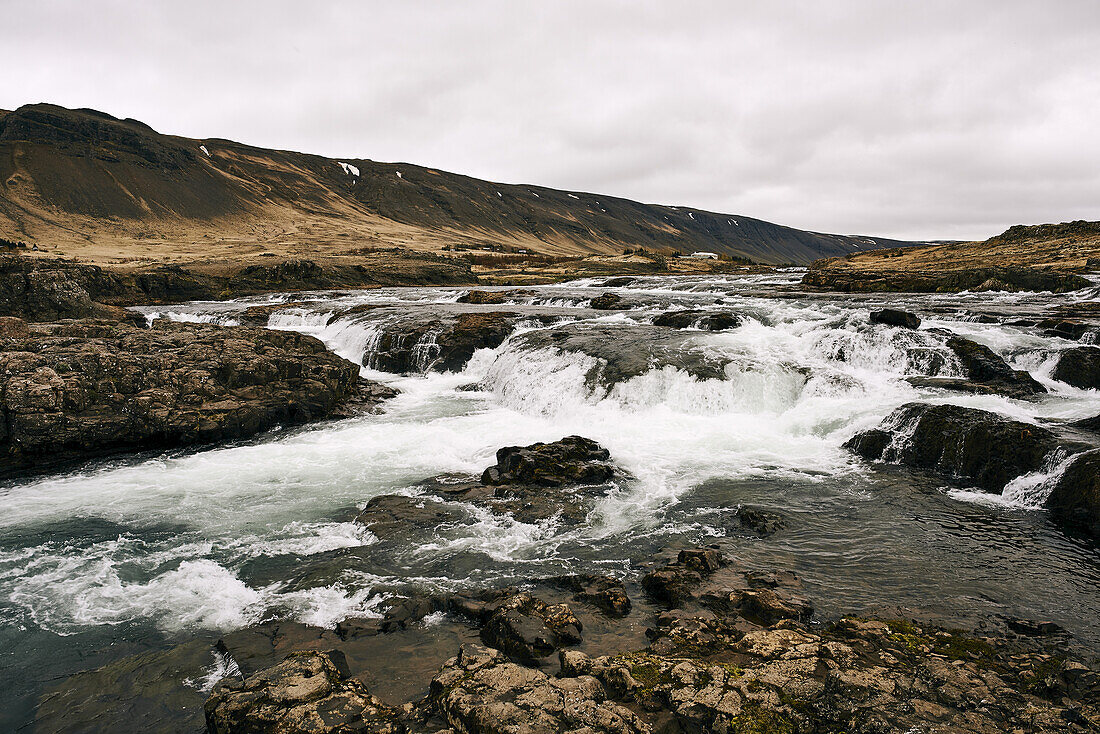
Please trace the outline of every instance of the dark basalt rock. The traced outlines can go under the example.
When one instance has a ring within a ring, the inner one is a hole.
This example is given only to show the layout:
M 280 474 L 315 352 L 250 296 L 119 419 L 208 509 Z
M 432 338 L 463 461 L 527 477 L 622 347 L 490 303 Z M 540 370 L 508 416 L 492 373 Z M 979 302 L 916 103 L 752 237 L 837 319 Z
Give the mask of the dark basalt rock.
M 1100 347 L 1088 346 L 1070 348 L 1061 353 L 1052 375 L 1054 379 L 1082 389 L 1100 389 Z
M 1045 504 L 1050 510 L 1052 519 L 1061 526 L 1082 533 L 1100 542 L 1100 451 L 1091 451 L 1077 456 L 1069 465 L 1056 483 Z
M 581 623 L 565 604 L 551 605 L 526 593 L 520 593 L 500 603 L 485 622 L 481 632 L 481 638 L 486 644 L 520 660 L 532 660 L 545 657 L 563 647 L 581 643 Z
M 616 617 L 626 616 L 633 606 L 621 580 L 609 576 L 586 574 L 576 574 L 552 578 L 550 582 L 562 588 L 575 592 L 572 598 L 576 601 L 591 604 L 609 616 Z
M 364 684 L 350 677 L 346 661 L 338 651 L 296 653 L 277 664 L 240 681 L 229 679 L 218 685 L 204 707 L 208 731 L 213 734 L 395 734 L 406 731 L 406 727 L 400 722 L 401 712 L 386 705 L 371 695 Z
M 781 515 L 764 511 L 753 507 L 743 506 L 738 509 L 737 516 L 741 526 L 746 529 L 751 530 L 763 537 L 772 535 L 786 527 L 786 523 Z
M 619 308 L 623 299 L 618 294 L 612 293 L 605 293 L 592 299 L 589 305 L 590 308 L 598 310 L 613 310 Z
M 516 484 L 558 487 L 577 484 L 606 482 L 614 476 L 614 467 L 609 463 L 610 453 L 594 441 L 578 436 L 569 436 L 552 443 L 538 443 L 525 447 L 503 447 L 496 452 L 497 464 L 485 470 L 481 478 L 482 483 L 489 486 L 496 486 Z
M 1047 335 L 1072 340 L 1080 340 L 1082 336 L 1096 329 L 1096 327 L 1080 321 L 1065 319 L 1045 319 L 1035 324 L 1039 328 L 1044 329 Z
M 1060 444 L 1051 431 L 1036 425 L 1011 420 L 990 412 L 961 406 L 910 403 L 900 407 L 884 421 L 880 428 L 859 434 L 845 443 L 845 447 L 866 459 L 885 461 L 933 471 L 972 482 L 986 491 L 999 492 L 1015 477 L 1040 469 L 1046 456 Z M 892 441 L 898 433 L 910 436 L 899 444 Z
M 1100 413 L 1099 415 L 1073 422 L 1069 425 L 1074 428 L 1100 433 Z
M 874 324 L 882 324 L 896 326 L 913 329 L 919 328 L 921 321 L 917 315 L 907 311 L 889 308 L 870 312 L 870 322 Z
M 375 352 L 364 355 L 364 364 L 371 368 L 394 373 L 416 373 L 429 371 L 446 372 L 460 372 L 476 350 L 497 347 L 512 333 L 519 318 L 518 314 L 513 312 L 462 313 L 452 319 L 440 319 L 411 323 L 399 322 L 384 331 Z
M 969 382 L 983 386 L 997 393 L 1012 397 L 1028 397 L 1032 395 L 1046 393 L 1046 389 L 1025 371 L 1012 369 L 1001 357 L 987 347 L 965 338 L 953 336 L 947 340 L 947 346 L 956 354 L 967 373 Z
M 653 321 L 654 325 L 679 329 L 689 328 L 693 327 L 708 331 L 718 331 L 736 328 L 742 323 L 742 317 L 736 314 L 728 312 L 715 312 L 696 309 L 673 311 L 658 315 Z
M 459 522 L 464 515 L 459 510 L 450 504 L 429 498 L 398 495 L 381 495 L 371 499 L 355 520 L 379 537 L 388 538 L 413 528 L 420 529 L 434 528 L 447 523 Z
M 611 278 L 603 282 L 600 287 L 608 288 L 623 287 L 631 285 L 637 279 L 633 277 L 623 276 L 619 277 Z
M 844 259 L 830 258 L 814 262 L 802 280 L 802 285 L 810 289 L 849 292 L 930 292 L 951 293 L 965 290 L 976 291 L 1046 291 L 1060 293 L 1090 287 L 1091 281 L 1075 273 L 1038 268 L 1016 267 L 994 267 L 944 271 L 892 270 L 885 268 L 877 270 L 863 270 L 846 267 Z
M 300 423 L 325 417 L 356 394 L 361 384 L 357 366 L 327 351 L 318 339 L 291 332 L 158 321 L 153 329 L 136 328 L 116 321 L 67 321 L 32 326 L 25 337 L 9 342 L 0 357 L 0 447 L 0 474 L 26 470 L 37 471 L 114 452 L 200 444 L 246 437 L 275 426 Z

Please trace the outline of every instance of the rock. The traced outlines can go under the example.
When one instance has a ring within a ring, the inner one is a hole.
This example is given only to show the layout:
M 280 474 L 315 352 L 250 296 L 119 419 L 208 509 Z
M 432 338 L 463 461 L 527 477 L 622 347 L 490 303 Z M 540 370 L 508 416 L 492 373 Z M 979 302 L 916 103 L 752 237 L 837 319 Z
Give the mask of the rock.
M 399 320 L 386 325 L 374 351 L 364 355 L 363 362 L 366 367 L 394 373 L 416 373 L 429 371 L 446 372 L 457 372 L 462 370 L 476 350 L 498 347 L 512 332 L 520 316 L 513 312 L 487 312 L 483 313 L 463 313 L 451 318 L 411 321 Z
M 476 304 L 502 304 L 509 300 L 513 300 L 524 295 L 530 295 L 532 291 L 520 290 L 498 291 L 488 291 L 472 290 L 457 299 L 457 303 Z
M 550 579 L 551 583 L 574 592 L 573 600 L 594 605 L 610 617 L 622 617 L 628 615 L 633 605 L 624 588 L 622 581 L 609 576 L 586 574 L 574 574 Z
M 544 732 L 571 732 L 575 734 L 648 734 L 653 731 L 629 708 L 609 700 L 603 685 L 592 676 L 551 677 L 541 671 L 513 663 L 500 653 L 480 646 L 467 644 L 462 646 L 457 657 L 449 661 L 431 683 L 427 709 L 444 719 L 455 731 L 470 734 L 536 734 Z
M 808 289 L 847 292 L 957 292 L 965 290 L 983 291 L 989 290 L 1066 292 L 1090 287 L 1091 281 L 1075 273 L 1040 268 L 1020 267 L 1000 267 L 923 270 L 918 269 L 906 270 L 892 269 L 886 266 L 867 269 L 850 267 L 845 258 L 827 258 L 813 263 L 803 278 L 802 285 Z
M 356 390 L 353 395 L 331 412 L 330 417 L 341 418 L 383 412 L 380 404 L 400 394 L 398 390 L 382 383 L 360 377 Z
M 725 561 L 721 553 L 713 549 L 687 549 L 680 552 L 676 561 L 643 576 L 642 585 L 647 594 L 655 600 L 675 607 L 693 596 L 694 592 L 705 578 L 725 565 Z
M 694 327 L 707 331 L 719 331 L 735 328 L 742 323 L 742 319 L 739 315 L 728 312 L 715 312 L 698 309 L 689 309 L 663 313 L 654 318 L 653 325 L 681 329 Z
M 1045 457 L 1060 444 L 1054 434 L 1043 427 L 1007 419 L 991 412 L 958 406 L 910 403 L 900 407 L 885 420 L 880 428 L 857 435 L 845 443 L 845 447 L 866 459 L 881 460 L 936 472 L 968 481 L 987 491 L 1000 492 L 1008 482 L 1018 476 L 1041 469 Z M 904 438 L 898 442 L 893 441 L 899 436 Z
M 240 315 L 239 319 L 243 324 L 262 326 L 267 326 L 272 315 L 282 311 L 307 307 L 319 303 L 318 301 L 292 301 L 290 302 L 274 303 L 248 307 Z
M 1036 327 L 1044 329 L 1047 335 L 1072 340 L 1080 340 L 1082 336 L 1092 331 L 1095 327 L 1077 320 L 1063 319 L 1045 319 L 1037 323 Z
M 589 305 L 590 308 L 598 310 L 612 310 L 618 308 L 623 299 L 617 294 L 608 292 L 592 299 Z
M 341 652 L 329 651 L 298 653 L 241 681 L 227 680 L 218 685 L 204 706 L 208 731 L 212 734 L 348 734 L 352 732 L 366 734 L 397 734 L 406 730 L 400 719 L 400 711 L 387 706 L 373 697 L 361 682 L 351 679 Z
M 1098 415 L 1076 421 L 1070 424 L 1071 427 L 1081 430 L 1085 430 L 1100 433 L 1100 413 Z
M 1060 353 L 1057 363 L 1052 374 L 1054 379 L 1082 389 L 1100 389 L 1100 347 L 1090 346 L 1084 346 L 1068 349 Z
M 956 354 L 968 376 L 969 381 L 989 388 L 998 393 L 1011 397 L 1026 397 L 1047 392 L 1045 388 L 1025 371 L 1012 369 L 1001 357 L 987 347 L 962 337 L 952 336 L 947 340 L 947 346 Z
M 29 470 L 40 471 L 62 464 L 121 451 L 202 444 L 246 437 L 279 425 L 291 425 L 324 417 L 355 395 L 359 385 L 358 366 L 327 351 L 320 340 L 294 332 L 158 321 L 152 330 L 109 321 L 64 321 L 30 327 L 29 336 L 9 344 L 0 357 L 0 403 L 5 419 L 0 426 L 0 474 Z
M 369 500 L 363 510 L 354 520 L 379 537 L 386 538 L 413 529 L 429 529 L 461 520 L 463 515 L 458 508 L 431 498 L 396 495 L 380 495 Z
M 889 308 L 870 312 L 870 322 L 874 324 L 882 324 L 902 327 L 911 329 L 915 329 L 919 328 L 921 321 L 917 315 L 907 311 Z
M 1100 451 L 1092 451 L 1079 455 L 1072 461 L 1058 480 L 1045 503 L 1050 510 L 1052 519 L 1061 526 L 1082 533 L 1100 542 Z
M 563 604 L 551 605 L 526 593 L 520 593 L 502 602 L 483 625 L 480 636 L 486 644 L 520 660 L 532 660 L 545 657 L 562 647 L 581 643 L 581 624 L 568 606 Z
M 0 316 L 0 339 L 18 339 L 27 337 L 29 333 L 27 322 L 20 318 L 11 316 Z
M 591 390 L 606 392 L 616 385 L 652 371 L 670 368 L 682 371 L 699 380 L 729 380 L 726 368 L 734 360 L 698 344 L 698 337 L 694 332 L 669 329 L 652 325 L 603 324 L 579 322 L 529 331 L 515 337 L 512 342 L 518 348 L 529 350 L 553 349 L 593 357 L 597 362 L 586 375 L 586 384 Z
M 602 283 L 600 287 L 609 288 L 623 287 L 628 286 L 635 282 L 637 279 L 633 277 L 623 276 L 619 277 L 611 278 Z
M 763 537 L 770 536 L 786 527 L 783 517 L 777 514 L 766 512 L 757 508 L 747 506 L 743 506 L 738 509 L 737 516 L 742 527 L 755 532 Z
M 494 486 L 517 484 L 556 487 L 586 483 L 599 483 L 609 481 L 614 475 L 614 467 L 609 463 L 610 453 L 594 441 L 578 436 L 569 436 L 553 443 L 538 443 L 525 447 L 503 447 L 496 452 L 497 464 L 484 470 L 481 480 L 484 485 Z

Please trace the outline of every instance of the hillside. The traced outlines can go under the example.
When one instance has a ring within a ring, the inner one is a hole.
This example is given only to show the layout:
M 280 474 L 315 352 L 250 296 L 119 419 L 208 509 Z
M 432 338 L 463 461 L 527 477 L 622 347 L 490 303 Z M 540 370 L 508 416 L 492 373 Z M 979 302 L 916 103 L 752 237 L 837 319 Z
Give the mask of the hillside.
M 140 121 L 37 103 L 0 115 L 0 237 L 37 243 L 51 253 L 102 261 L 117 259 L 157 260 L 239 256 L 271 251 L 281 255 L 338 254 L 364 248 L 396 245 L 421 250 L 491 247 L 524 249 L 552 255 L 611 253 L 639 247 L 662 252 L 706 250 L 768 263 L 806 263 L 822 257 L 910 244 L 881 238 L 813 233 L 738 215 L 719 214 L 681 207 L 649 205 L 615 197 L 534 186 L 498 184 L 410 164 L 380 163 L 363 159 L 332 159 L 301 153 L 263 149 L 221 139 L 198 140 L 160 134 Z
M 1075 221 L 1061 224 L 1017 225 L 996 236 L 982 242 L 945 243 L 860 253 L 841 258 L 830 258 L 814 262 L 802 283 L 812 288 L 849 291 L 946 291 L 968 289 L 1007 289 L 1064 291 L 1084 287 L 1087 283 L 1080 274 L 1100 270 L 1100 222 Z

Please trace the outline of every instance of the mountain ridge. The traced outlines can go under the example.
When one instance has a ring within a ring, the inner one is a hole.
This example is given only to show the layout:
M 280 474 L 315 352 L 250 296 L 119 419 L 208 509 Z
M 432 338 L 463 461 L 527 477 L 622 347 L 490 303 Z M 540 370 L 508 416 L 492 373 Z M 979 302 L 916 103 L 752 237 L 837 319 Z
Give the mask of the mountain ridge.
M 295 253 L 397 245 L 423 250 L 486 248 L 524 249 L 550 255 L 610 254 L 637 248 L 667 253 L 702 250 L 769 263 L 799 263 L 866 250 L 915 244 L 881 237 L 838 235 L 800 230 L 742 215 L 724 214 L 689 207 L 646 204 L 619 197 L 526 184 L 495 183 L 411 163 L 384 163 L 362 158 L 335 159 L 299 152 L 261 148 L 220 138 L 195 139 L 158 133 L 145 123 L 92 110 L 37 104 L 0 114 L 0 237 L 28 240 L 63 249 L 66 255 L 91 256 L 102 250 L 123 257 L 155 257 L 172 249 L 193 257 L 240 249 L 259 251 L 281 246 Z

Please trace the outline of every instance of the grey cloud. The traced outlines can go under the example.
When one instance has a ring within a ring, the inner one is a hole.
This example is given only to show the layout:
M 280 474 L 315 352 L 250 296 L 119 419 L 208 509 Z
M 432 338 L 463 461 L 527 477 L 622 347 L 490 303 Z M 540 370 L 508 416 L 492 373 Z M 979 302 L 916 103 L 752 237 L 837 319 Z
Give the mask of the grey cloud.
M 1100 75 L 1095 61 L 1100 44 L 1100 5 L 1091 0 L 1039 4 L 1020 0 L 771 2 L 634 2 L 607 0 L 551 2 L 187 2 L 0 0 L 0 41 L 19 69 L 0 80 L 0 108 L 44 100 L 142 119 L 161 131 L 197 137 L 216 136 L 327 155 L 408 161 L 501 181 L 531 183 L 744 214 L 811 229 L 918 238 L 984 238 L 1014 223 L 1100 217 Z

